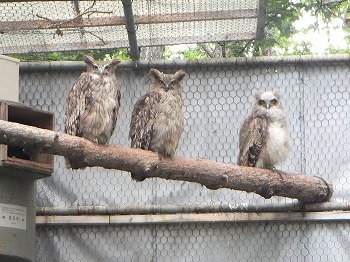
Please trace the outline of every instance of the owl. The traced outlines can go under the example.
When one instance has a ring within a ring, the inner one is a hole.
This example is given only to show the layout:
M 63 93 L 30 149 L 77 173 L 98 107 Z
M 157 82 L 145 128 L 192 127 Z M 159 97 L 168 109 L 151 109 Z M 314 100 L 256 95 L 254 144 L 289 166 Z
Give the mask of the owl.
M 87 66 L 87 71 L 82 73 L 75 83 L 70 91 L 68 96 L 65 114 L 65 132 L 70 135 L 79 136 L 99 144 L 107 144 L 113 133 L 116 125 L 120 103 L 120 91 L 115 74 L 116 67 L 121 62 L 117 58 L 104 62 L 95 61 L 91 56 L 85 55 L 84 60 Z M 66 159 L 66 167 L 75 169 L 84 167 L 84 163 L 79 163 L 72 158 Z
M 290 136 L 288 131 L 286 115 L 282 103 L 280 94 L 277 92 L 259 92 L 255 95 L 255 99 L 251 113 L 244 121 L 239 133 L 239 148 L 238 165 L 262 168 L 266 168 L 274 170 L 276 165 L 282 164 L 287 158 L 290 148 Z
M 149 92 L 139 98 L 134 107 L 130 125 L 129 138 L 131 141 L 131 147 L 157 152 L 165 156 L 174 156 L 182 133 L 184 128 L 184 117 L 182 107 L 182 81 L 187 74 L 181 69 L 174 74 L 165 74 L 153 68 L 149 71 L 153 81 Z M 132 173 L 131 175 L 134 180 L 142 181 L 145 178 L 141 175 Z

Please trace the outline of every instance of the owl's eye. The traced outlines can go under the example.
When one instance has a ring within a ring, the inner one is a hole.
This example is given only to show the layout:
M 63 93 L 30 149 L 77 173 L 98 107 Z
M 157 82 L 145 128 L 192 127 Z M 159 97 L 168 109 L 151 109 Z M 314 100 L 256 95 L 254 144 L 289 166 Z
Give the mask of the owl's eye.
M 276 105 L 277 103 L 277 99 L 273 99 L 270 101 L 272 105 Z
M 159 84 L 164 85 L 164 81 L 163 80 L 159 80 Z
M 97 70 L 98 68 L 98 66 L 96 65 L 94 65 L 92 66 L 94 70 Z
M 105 66 L 105 70 L 108 70 L 106 71 L 110 70 L 110 66 Z
M 176 85 L 175 84 L 175 81 L 171 81 L 169 85 L 172 86 Z
M 264 100 L 260 100 L 259 99 L 258 104 L 262 106 L 263 104 L 264 106 L 265 102 Z

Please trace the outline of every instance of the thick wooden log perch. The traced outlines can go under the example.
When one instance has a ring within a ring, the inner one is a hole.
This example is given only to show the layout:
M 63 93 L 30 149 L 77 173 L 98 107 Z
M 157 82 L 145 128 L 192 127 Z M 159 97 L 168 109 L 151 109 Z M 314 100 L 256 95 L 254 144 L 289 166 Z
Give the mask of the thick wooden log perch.
M 278 173 L 270 170 L 238 166 L 229 164 L 219 163 L 210 160 L 179 157 L 163 157 L 156 153 L 139 149 L 133 149 L 120 146 L 105 146 L 96 144 L 82 138 L 69 135 L 62 133 L 6 121 L 0 120 L 0 143 L 51 154 L 73 157 L 91 167 L 98 166 L 109 169 L 116 169 L 141 174 L 146 178 L 156 177 L 167 179 L 194 182 L 201 184 L 210 189 L 229 188 L 258 194 L 265 198 L 273 196 L 282 196 L 297 199 L 302 202 L 311 203 L 328 201 L 333 193 L 333 187 L 331 183 L 319 177 L 290 173 Z

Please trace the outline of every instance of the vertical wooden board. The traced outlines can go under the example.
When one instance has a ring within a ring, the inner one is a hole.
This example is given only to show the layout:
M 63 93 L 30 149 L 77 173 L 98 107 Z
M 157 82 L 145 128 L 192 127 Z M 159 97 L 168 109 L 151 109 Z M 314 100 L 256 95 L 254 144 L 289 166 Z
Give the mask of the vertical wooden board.
M 2 102 L 0 102 L 0 119 L 3 120 L 8 120 L 8 108 L 6 103 Z M 7 145 L 1 144 L 0 145 L 0 161 L 2 161 L 6 159 L 7 157 Z

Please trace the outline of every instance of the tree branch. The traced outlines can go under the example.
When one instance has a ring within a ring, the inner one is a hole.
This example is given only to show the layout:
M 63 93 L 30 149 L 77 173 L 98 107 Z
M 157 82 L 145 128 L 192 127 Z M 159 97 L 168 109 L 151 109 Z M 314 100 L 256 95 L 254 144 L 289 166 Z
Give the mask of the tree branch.
M 324 202 L 329 200 L 333 192 L 332 184 L 321 178 L 290 173 L 279 173 L 264 169 L 238 166 L 201 159 L 195 159 L 180 157 L 164 157 L 156 153 L 139 149 L 134 149 L 118 146 L 104 146 L 93 143 L 85 139 L 57 132 L 11 122 L 0 120 L 0 143 L 57 155 L 74 158 L 83 162 L 88 166 L 100 166 L 109 169 L 117 169 L 141 174 L 146 178 L 157 177 L 165 179 L 178 180 L 200 183 L 210 189 L 227 188 L 249 192 L 254 192 L 266 198 L 273 196 L 282 196 L 297 199 L 302 202 Z
M 42 16 L 38 14 L 36 15 L 37 17 L 50 22 L 52 23 L 51 25 L 46 28 L 56 28 L 55 34 L 60 35 L 58 36 L 63 36 L 63 31 L 61 28 L 62 25 L 70 23 L 82 18 L 82 16 L 86 15 L 89 17 L 93 14 L 113 14 L 113 12 L 109 11 L 89 10 L 92 9 L 96 3 L 96 1 L 94 1 L 91 6 L 81 13 L 77 14 L 76 16 L 71 19 L 70 19 L 63 21 L 58 22 L 46 17 Z M 98 38 L 105 44 L 104 40 L 98 36 L 90 32 L 87 32 L 94 36 Z M 81 28 L 81 29 L 83 33 L 86 32 L 86 31 Z

